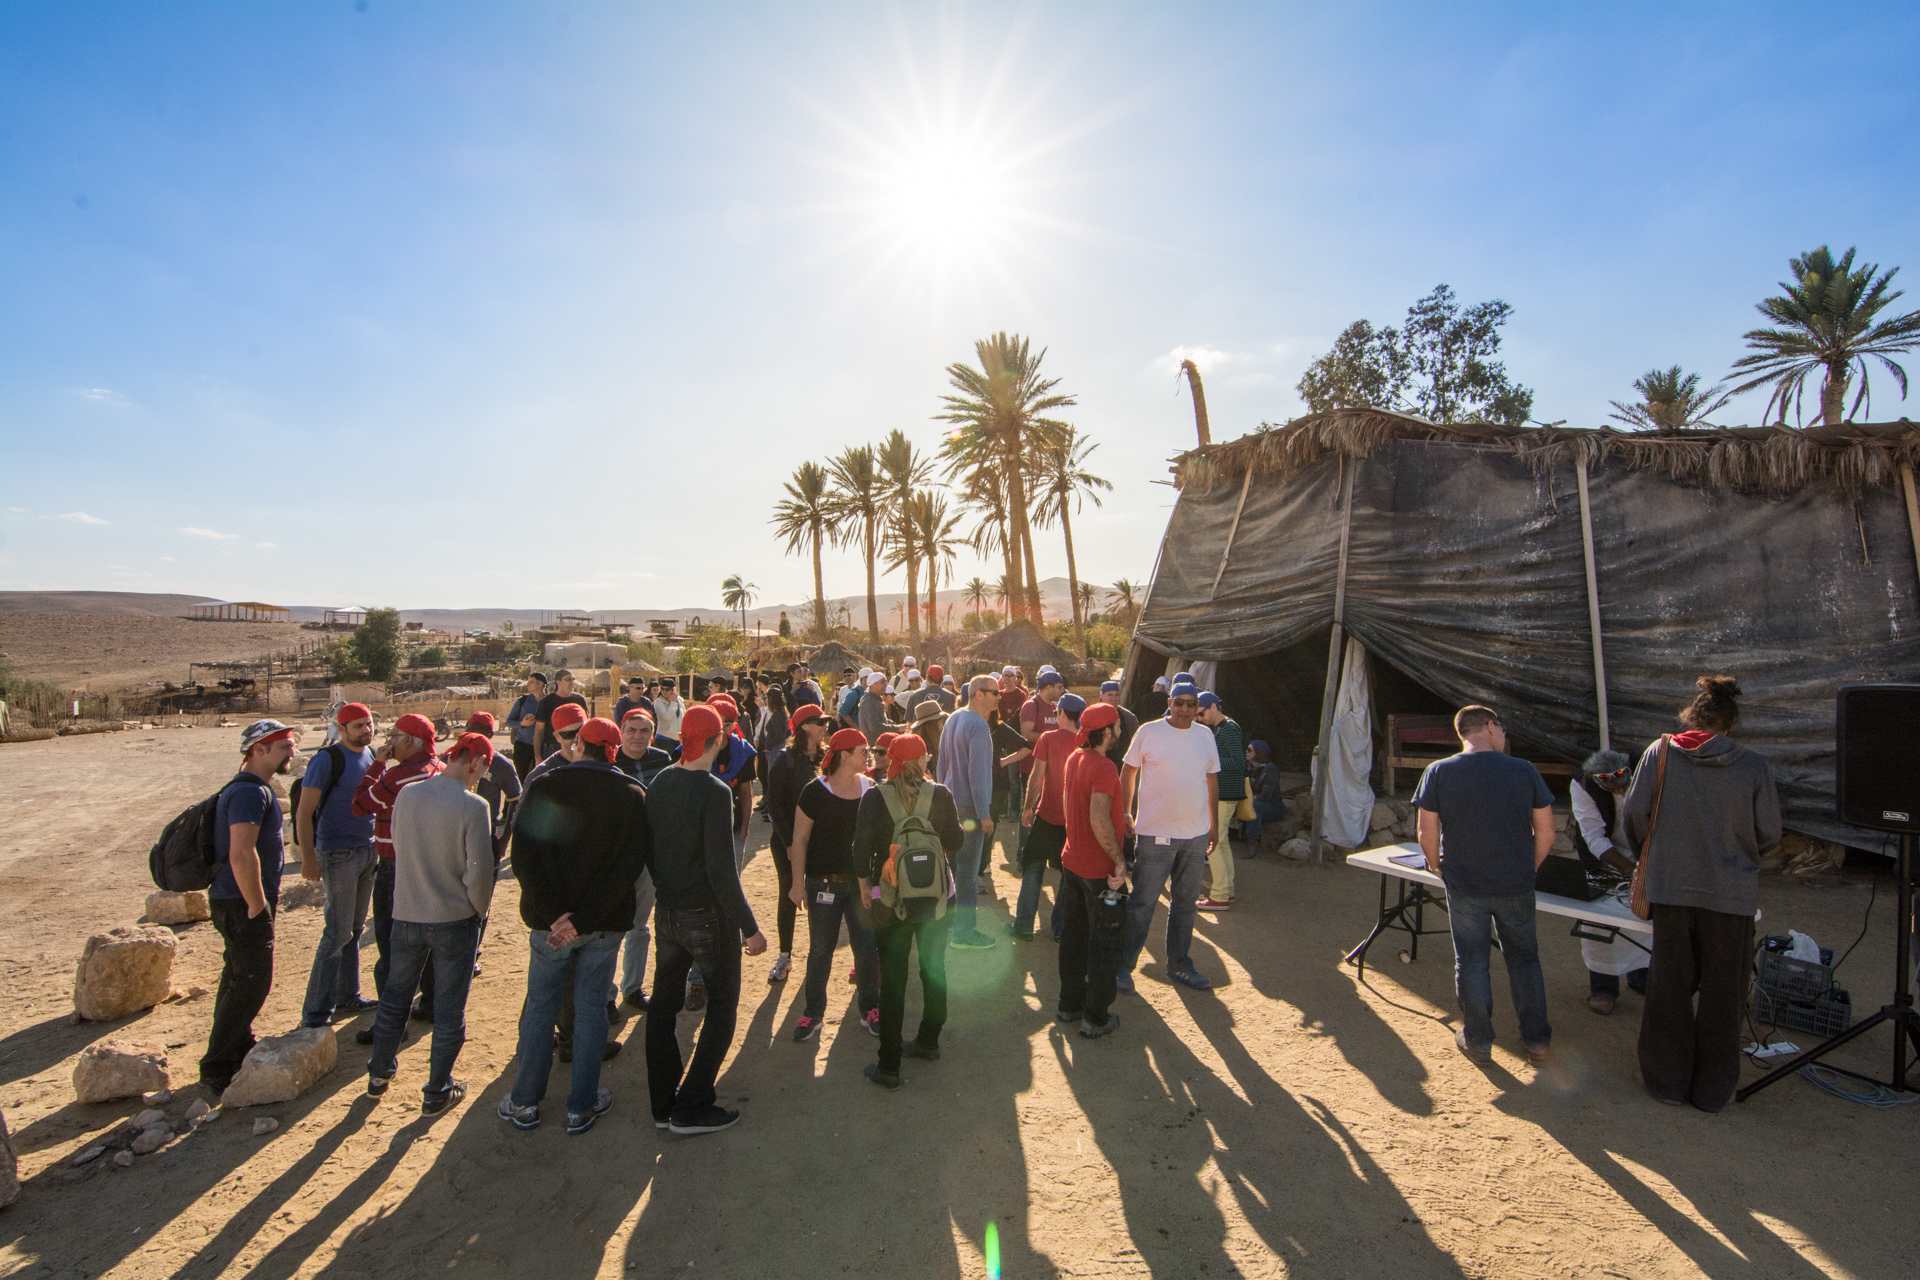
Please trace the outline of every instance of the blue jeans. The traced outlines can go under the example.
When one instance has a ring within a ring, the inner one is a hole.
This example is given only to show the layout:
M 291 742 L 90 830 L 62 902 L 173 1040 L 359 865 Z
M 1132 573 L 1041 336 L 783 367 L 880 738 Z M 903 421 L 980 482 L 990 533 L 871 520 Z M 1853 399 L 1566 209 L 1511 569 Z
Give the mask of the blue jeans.
M 1014 932 L 1025 935 L 1033 929 L 1045 871 L 1048 866 L 1058 867 L 1065 837 L 1064 829 L 1038 816 L 1033 825 L 1026 830 L 1018 859 L 1022 869 L 1022 879 L 1013 922 Z M 1056 891 L 1050 919 L 1050 932 L 1057 942 L 1064 926 L 1063 891 Z
M 1183 839 L 1170 839 L 1163 846 L 1157 837 L 1141 835 L 1136 840 L 1132 890 L 1129 896 L 1126 947 L 1120 972 L 1129 973 L 1135 968 L 1146 943 L 1160 892 L 1171 881 L 1169 908 L 1166 931 L 1166 962 L 1169 973 L 1191 968 L 1190 948 L 1198 902 L 1207 869 L 1207 835 Z
M 429 1073 L 423 1092 L 431 1097 L 445 1094 L 451 1084 L 451 1073 L 465 1039 L 465 1011 L 480 934 L 480 918 L 476 916 L 450 923 L 419 923 L 394 919 L 391 928 L 391 978 L 376 1015 L 373 1046 L 367 1065 L 370 1077 L 391 1078 L 397 1069 L 397 1052 L 405 1030 L 411 998 L 423 970 L 432 966 L 436 994 Z
M 953 933 L 965 935 L 974 932 L 978 895 L 978 883 L 987 837 L 985 833 L 977 827 L 964 833 L 962 845 L 953 860 L 953 872 L 956 883 L 956 902 L 957 920 L 953 928 Z
M 1253 802 L 1255 818 L 1242 824 L 1243 834 L 1249 844 L 1257 843 L 1261 838 L 1265 822 L 1279 820 L 1285 817 L 1288 811 L 1283 802 L 1270 802 L 1256 797 Z
M 571 982 L 576 1008 L 568 1113 L 589 1114 L 597 1103 L 602 1054 L 608 1035 L 606 999 L 622 935 L 616 931 L 587 933 L 564 948 L 550 945 L 547 930 L 531 931 L 527 992 L 521 1018 L 517 1053 L 519 1064 L 510 1095 L 515 1106 L 537 1106 L 545 1096 L 554 1053 L 553 1032 L 567 984 Z
M 331 1020 L 332 1009 L 352 1002 L 360 997 L 360 944 L 372 899 L 376 857 L 370 844 L 339 849 L 323 849 L 318 852 L 325 898 L 323 930 L 315 954 L 303 1006 L 303 1023 L 323 1026 Z
M 648 953 L 652 937 L 650 924 L 655 904 L 656 894 L 650 871 L 643 871 L 636 882 L 636 910 L 632 928 L 626 933 L 623 948 L 623 972 L 617 994 L 628 995 L 643 992 Z
M 1523 1041 L 1529 1045 L 1548 1045 L 1551 1039 L 1546 992 L 1537 943 L 1535 895 L 1531 890 L 1514 895 L 1478 896 L 1448 890 L 1449 925 L 1455 952 L 1455 983 L 1468 1045 L 1485 1050 L 1494 1040 L 1489 959 L 1496 924 Z

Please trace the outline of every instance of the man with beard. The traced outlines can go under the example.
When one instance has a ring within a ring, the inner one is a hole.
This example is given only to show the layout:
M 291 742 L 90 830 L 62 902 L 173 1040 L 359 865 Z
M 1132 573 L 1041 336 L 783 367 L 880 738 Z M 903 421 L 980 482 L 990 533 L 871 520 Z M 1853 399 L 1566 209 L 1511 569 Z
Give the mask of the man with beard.
M 323 928 L 315 953 L 302 1012 L 303 1026 L 325 1026 L 336 1016 L 346 1016 L 377 1008 L 377 1000 L 363 998 L 360 989 L 360 945 L 372 899 L 376 870 L 372 817 L 355 814 L 352 804 L 360 781 L 373 762 L 372 740 L 374 727 L 371 710 L 363 703 L 348 702 L 334 715 L 339 740 L 315 752 L 306 766 L 294 819 L 302 878 L 322 881 L 324 892 Z

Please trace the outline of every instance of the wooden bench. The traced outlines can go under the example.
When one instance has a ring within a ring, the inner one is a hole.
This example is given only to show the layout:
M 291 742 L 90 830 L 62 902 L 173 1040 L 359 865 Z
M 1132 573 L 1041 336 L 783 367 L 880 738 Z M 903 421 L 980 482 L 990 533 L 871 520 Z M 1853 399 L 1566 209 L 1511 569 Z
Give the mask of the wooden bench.
M 1430 715 L 1390 714 L 1387 718 L 1386 790 L 1389 797 L 1397 796 L 1397 769 L 1424 770 L 1428 764 L 1456 753 L 1459 747 L 1450 716 Z M 1531 761 L 1543 775 L 1571 777 L 1575 771 L 1572 765 L 1556 761 Z

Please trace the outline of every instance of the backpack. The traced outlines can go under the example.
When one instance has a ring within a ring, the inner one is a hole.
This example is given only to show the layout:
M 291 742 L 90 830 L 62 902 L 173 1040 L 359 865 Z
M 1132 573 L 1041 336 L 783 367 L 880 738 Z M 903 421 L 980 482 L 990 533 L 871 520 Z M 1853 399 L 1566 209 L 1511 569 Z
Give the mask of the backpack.
M 342 777 L 346 761 L 345 747 L 337 741 L 321 749 L 329 758 L 331 767 L 328 781 L 322 790 L 315 814 L 317 840 L 317 825 L 319 812 L 323 810 Z M 304 788 L 303 776 L 292 781 L 288 791 L 289 813 L 297 817 L 299 802 Z M 293 827 L 294 844 L 298 842 L 298 826 L 295 820 Z
M 888 852 L 881 874 L 881 902 L 901 921 L 928 921 L 940 919 L 946 912 L 950 876 L 948 855 L 930 819 L 934 788 L 931 784 L 923 783 L 911 811 L 904 806 L 898 781 L 890 781 L 878 787 L 894 826 Z
M 209 889 L 213 881 L 216 856 L 215 836 L 218 801 L 227 788 L 223 788 L 191 806 L 168 823 L 149 853 L 150 876 L 159 889 L 172 892 Z

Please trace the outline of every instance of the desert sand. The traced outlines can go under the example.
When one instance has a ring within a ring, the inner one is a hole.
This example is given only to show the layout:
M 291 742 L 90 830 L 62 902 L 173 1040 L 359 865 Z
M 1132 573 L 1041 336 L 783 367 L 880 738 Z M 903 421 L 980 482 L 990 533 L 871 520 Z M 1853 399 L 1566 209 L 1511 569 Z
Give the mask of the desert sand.
M 0 1274 L 41 1276 L 428 1275 L 1373 1277 L 1911 1276 L 1920 1232 L 1911 1206 L 1920 1108 L 1870 1111 L 1791 1079 L 1716 1117 L 1658 1106 L 1640 1091 L 1634 1066 L 1638 997 L 1609 1019 L 1589 1014 L 1576 942 L 1543 924 L 1557 1053 L 1538 1070 L 1519 1055 L 1503 973 L 1494 977 L 1500 1041 L 1492 1068 L 1475 1068 L 1452 1048 L 1451 954 L 1444 937 L 1426 939 L 1417 963 L 1398 965 L 1384 946 L 1362 981 L 1339 957 L 1372 923 L 1376 881 L 1358 871 L 1243 859 L 1239 907 L 1200 926 L 1194 955 L 1220 987 L 1204 995 L 1165 982 L 1157 937 L 1115 1037 L 1087 1043 L 1054 1024 L 1055 949 L 1044 941 L 951 956 L 953 1008 L 939 1063 L 909 1063 L 907 1088 L 885 1095 L 860 1077 L 873 1053 L 837 961 L 826 1031 L 811 1045 L 788 1042 L 800 984 L 768 985 L 770 955 L 746 960 L 740 1031 L 719 1088 L 744 1121 L 714 1138 L 676 1139 L 650 1126 L 637 1018 L 615 1030 L 630 1047 L 605 1070 L 617 1106 L 588 1136 L 565 1137 L 558 1075 L 541 1130 L 517 1133 L 493 1114 L 510 1077 L 526 950 L 513 881 L 502 881 L 458 1074 L 473 1090 L 459 1109 L 429 1121 L 417 1112 L 427 1044 L 416 1023 L 385 1099 L 363 1096 L 364 1051 L 342 1023 L 340 1067 L 296 1103 L 232 1113 L 125 1169 L 67 1161 L 142 1105 L 73 1103 L 74 1056 L 105 1037 L 162 1042 L 171 1050 L 177 1086 L 191 1085 L 212 1001 L 183 998 L 116 1025 L 69 1022 L 74 962 L 89 932 L 136 920 L 146 891 L 145 849 L 166 819 L 229 774 L 235 730 L 132 732 L 0 747 L 0 1100 L 21 1155 L 22 1199 L 0 1213 Z M 1766 929 L 1797 927 L 1842 948 L 1861 927 L 1869 877 L 1855 872 L 1817 886 L 1765 881 Z M 321 913 L 290 904 L 280 916 L 277 980 L 258 1031 L 293 1027 Z M 1878 1007 L 1890 980 L 1893 902 L 1884 873 L 1863 941 L 1840 975 L 1861 1008 Z M 221 944 L 206 924 L 181 928 L 175 988 L 214 985 Z M 758 820 L 748 892 L 770 929 L 774 879 Z M 1016 883 L 999 857 L 988 929 L 1002 929 Z M 1888 1039 L 1880 1031 L 1841 1061 L 1884 1072 Z M 280 1120 L 270 1137 L 251 1136 L 257 1113 Z

